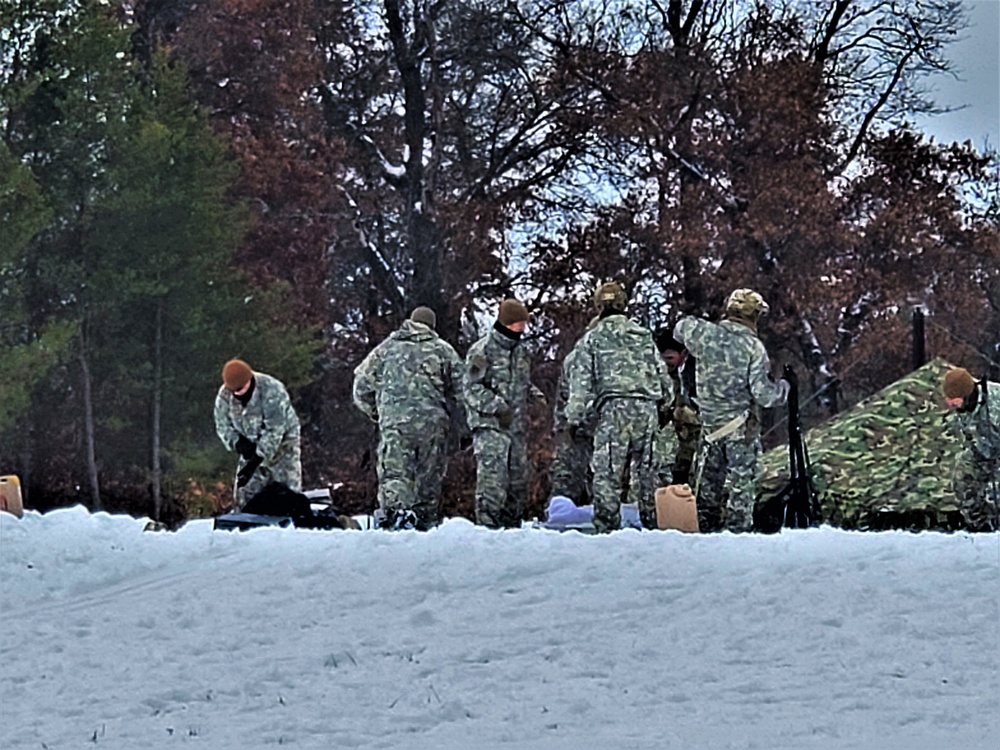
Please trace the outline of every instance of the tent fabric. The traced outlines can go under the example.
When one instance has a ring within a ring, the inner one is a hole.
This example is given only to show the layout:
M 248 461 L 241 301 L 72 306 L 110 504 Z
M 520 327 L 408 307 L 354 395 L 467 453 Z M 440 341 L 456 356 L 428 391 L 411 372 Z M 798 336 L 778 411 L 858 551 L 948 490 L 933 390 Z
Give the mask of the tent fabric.
M 803 435 L 824 523 L 846 528 L 964 528 L 953 486 L 953 472 L 962 449 L 959 437 L 950 426 L 940 392 L 942 377 L 953 366 L 941 359 L 935 359 Z M 788 445 L 783 445 L 766 452 L 762 458 L 758 508 L 765 504 L 787 484 L 789 468 Z

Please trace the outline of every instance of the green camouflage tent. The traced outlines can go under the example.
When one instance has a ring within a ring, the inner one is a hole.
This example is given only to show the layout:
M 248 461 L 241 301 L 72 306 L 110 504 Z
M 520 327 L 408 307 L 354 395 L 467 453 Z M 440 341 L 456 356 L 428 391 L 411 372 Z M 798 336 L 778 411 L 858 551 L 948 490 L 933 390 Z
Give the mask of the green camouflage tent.
M 941 380 L 951 365 L 940 359 L 934 360 L 810 431 L 803 436 L 824 523 L 851 529 L 907 528 L 912 529 L 964 529 L 952 486 L 952 475 L 960 449 L 958 437 L 948 426 L 940 390 Z M 788 446 L 783 445 L 766 452 L 762 458 L 762 475 L 757 510 L 762 517 L 776 513 L 773 498 L 788 482 L 789 468 Z

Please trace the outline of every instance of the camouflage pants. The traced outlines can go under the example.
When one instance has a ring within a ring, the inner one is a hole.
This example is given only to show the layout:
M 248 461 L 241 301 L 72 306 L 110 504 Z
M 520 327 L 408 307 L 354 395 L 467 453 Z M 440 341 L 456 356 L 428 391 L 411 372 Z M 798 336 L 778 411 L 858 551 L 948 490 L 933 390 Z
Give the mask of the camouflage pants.
M 694 474 L 698 478 L 697 497 L 699 528 L 703 532 L 719 531 L 725 529 L 736 532 L 751 531 L 753 524 L 753 514 L 758 473 L 759 442 L 755 440 L 748 443 L 742 439 L 730 440 L 722 439 L 715 442 L 703 442 L 695 463 Z
M 699 424 L 675 424 L 678 441 L 678 445 L 673 468 L 673 483 L 681 484 L 686 483 L 690 484 L 693 480 L 691 474 L 701 432 Z
M 529 470 L 526 446 L 524 436 L 505 431 L 483 428 L 473 432 L 473 445 L 477 463 L 476 500 L 476 523 L 493 528 L 515 528 L 520 526 L 527 502 Z
M 249 500 L 259 493 L 263 488 L 272 483 L 281 483 L 296 491 L 302 491 L 301 449 L 299 441 L 283 443 L 272 463 L 263 464 L 258 467 L 246 485 L 242 487 L 237 487 L 238 475 L 234 482 L 234 498 L 236 511 L 243 508 Z M 237 475 L 247 462 L 240 457 L 237 469 Z
M 653 460 L 653 438 L 658 426 L 656 404 L 649 400 L 620 398 L 609 400 L 602 406 L 596 428 L 591 466 L 593 472 L 594 524 L 599 533 L 620 528 L 620 506 L 623 501 L 638 504 L 641 523 L 646 528 L 656 528 L 655 515 L 655 472 Z
M 447 460 L 447 429 L 422 429 L 418 432 L 392 427 L 380 429 L 377 465 L 379 507 L 384 510 L 411 510 L 418 518 L 417 528 L 430 529 L 439 522 L 439 507 L 442 481 L 446 470 Z
M 991 466 L 984 462 L 976 462 L 971 452 L 965 450 L 961 455 L 954 476 L 954 488 L 962 516 L 971 531 L 988 531 L 997 530 L 998 514 L 1000 507 L 1000 466 Z
M 587 505 L 591 503 L 591 480 L 589 464 L 593 450 L 593 436 L 579 429 L 574 435 L 567 428 L 555 431 L 554 440 L 554 454 L 551 471 L 552 481 L 552 494 L 565 496 L 571 499 L 578 505 Z
M 662 427 L 658 427 L 654 434 L 653 443 L 653 459 L 655 468 L 656 486 L 663 487 L 674 483 L 674 471 L 679 447 L 675 427 L 672 422 Z

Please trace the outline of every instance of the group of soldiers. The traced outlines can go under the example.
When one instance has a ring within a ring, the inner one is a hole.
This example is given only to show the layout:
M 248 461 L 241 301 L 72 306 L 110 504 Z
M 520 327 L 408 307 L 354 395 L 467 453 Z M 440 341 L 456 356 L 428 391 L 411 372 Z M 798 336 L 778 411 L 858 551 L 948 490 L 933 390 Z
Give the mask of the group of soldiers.
M 657 528 L 655 494 L 658 486 L 691 484 L 696 495 L 699 531 L 752 530 L 760 445 L 761 410 L 784 404 L 791 386 L 786 380 L 772 377 L 767 353 L 756 330 L 769 305 L 751 289 L 737 289 L 728 296 L 720 322 L 682 316 L 671 329 L 651 330 L 628 318 L 628 298 L 620 283 L 600 284 L 594 295 L 595 317 L 563 361 L 553 411 L 554 453 L 551 477 L 553 494 L 593 508 L 593 525 L 599 533 L 620 528 L 622 503 L 635 504 L 643 528 Z M 529 354 L 520 342 L 531 319 L 524 303 L 512 298 L 503 300 L 492 328 L 470 347 L 464 359 L 436 333 L 436 314 L 429 307 L 416 307 L 406 321 L 367 355 L 354 371 L 353 402 L 377 427 L 378 516 L 385 527 L 429 529 L 440 522 L 441 490 L 449 453 L 470 441 L 476 458 L 475 518 L 478 523 L 495 529 L 521 526 L 530 487 L 526 420 L 532 402 L 546 403 L 543 393 L 531 383 Z M 233 497 L 238 508 L 274 481 L 301 491 L 299 422 L 283 384 L 237 359 L 226 362 L 215 406 L 215 430 L 226 447 L 240 454 Z M 947 404 L 956 410 L 955 425 L 963 434 L 965 450 L 955 485 L 972 528 L 995 528 L 1000 460 L 1000 385 L 976 382 L 966 370 L 950 371 L 941 388 Z
M 620 528 L 622 502 L 636 505 L 644 528 L 656 528 L 655 490 L 664 484 L 692 482 L 698 485 L 699 526 L 703 531 L 751 529 L 759 444 L 760 409 L 783 403 L 789 384 L 771 379 L 768 357 L 756 333 L 757 322 L 768 306 L 757 292 L 742 288 L 729 295 L 721 323 L 683 317 L 672 330 L 652 331 L 629 318 L 627 294 L 619 283 L 600 284 L 594 295 L 596 315 L 563 362 L 553 415 L 555 451 L 551 475 L 553 493 L 593 507 L 593 524 L 598 533 Z M 529 467 L 526 424 L 530 403 L 546 399 L 531 381 L 529 355 L 520 342 L 530 318 L 527 308 L 515 298 L 502 301 L 492 329 L 471 346 L 464 360 L 434 332 L 434 312 L 421 306 L 355 369 L 353 401 L 378 427 L 378 502 L 386 519 L 412 512 L 417 529 L 436 525 L 449 436 L 470 434 L 477 467 L 475 515 L 477 523 L 496 528 L 521 526 L 528 497 Z

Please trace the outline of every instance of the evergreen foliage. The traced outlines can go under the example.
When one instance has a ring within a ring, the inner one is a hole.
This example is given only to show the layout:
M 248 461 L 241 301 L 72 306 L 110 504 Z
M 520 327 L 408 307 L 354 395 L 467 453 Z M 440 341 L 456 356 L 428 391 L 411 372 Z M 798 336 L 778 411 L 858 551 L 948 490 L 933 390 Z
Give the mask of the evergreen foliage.
M 247 209 L 229 198 L 237 167 L 189 94 L 184 66 L 169 64 L 165 53 L 157 53 L 146 68 L 129 61 L 129 29 L 119 24 L 102 3 L 88 3 L 49 27 L 53 32 L 22 47 L 23 74 L 8 80 L 3 92 L 9 109 L 5 141 L 12 167 L 4 170 L 4 196 L 24 194 L 24 185 L 37 185 L 38 201 L 5 200 L 25 250 L 6 260 L 5 271 L 22 280 L 25 337 L 62 344 L 61 366 L 35 388 L 27 376 L 19 386 L 18 413 L 4 422 L 4 460 L 24 472 L 29 493 L 38 490 L 38 506 L 57 501 L 59 479 L 66 481 L 65 499 L 76 499 L 79 485 L 94 508 L 110 495 L 113 504 L 156 516 L 183 514 L 184 508 L 163 507 L 163 483 L 178 497 L 195 454 L 202 481 L 229 470 L 210 418 L 220 365 L 230 356 L 242 355 L 294 383 L 307 379 L 315 349 L 314 333 L 272 324 L 277 311 L 287 306 L 288 289 L 256 288 L 231 260 L 252 222 Z M 38 344 L 20 349 L 18 358 L 39 367 L 51 360 L 40 356 L 54 347 Z M 52 206 L 49 217 L 41 216 L 33 205 Z

